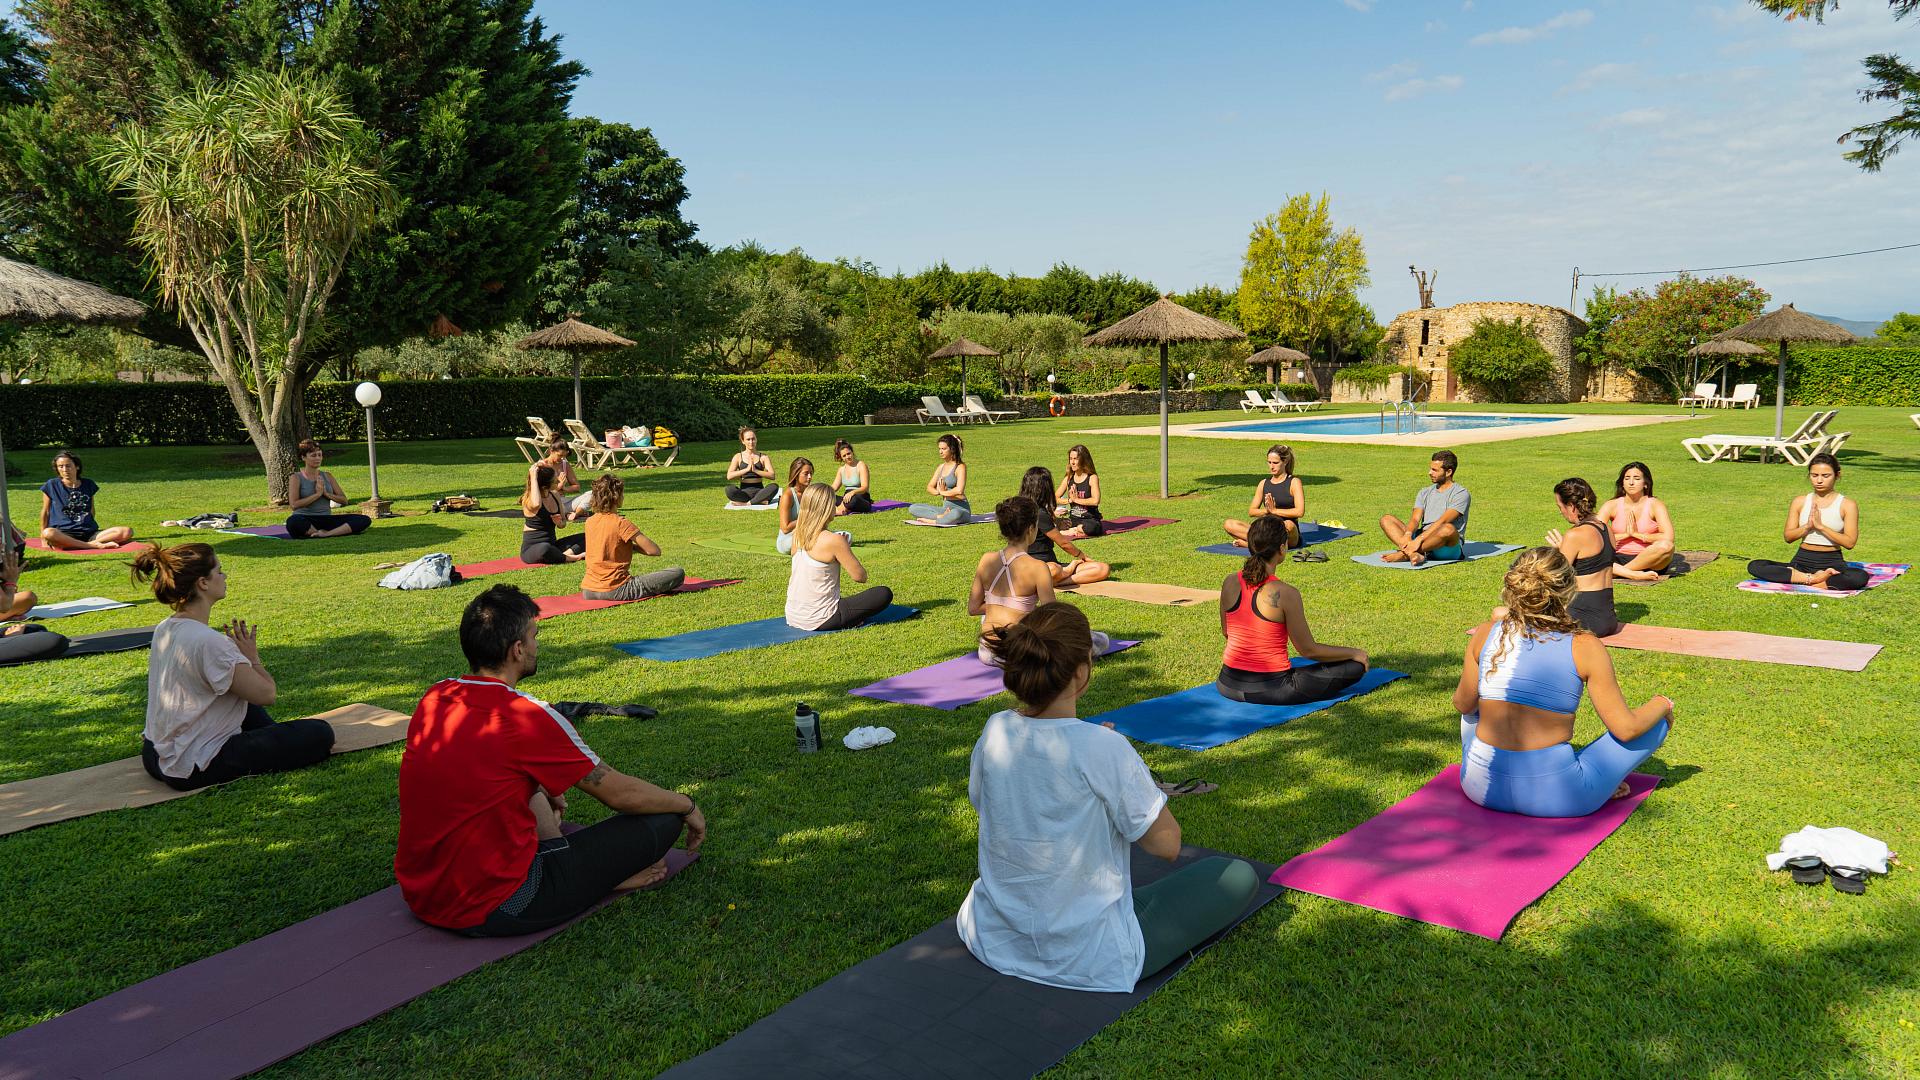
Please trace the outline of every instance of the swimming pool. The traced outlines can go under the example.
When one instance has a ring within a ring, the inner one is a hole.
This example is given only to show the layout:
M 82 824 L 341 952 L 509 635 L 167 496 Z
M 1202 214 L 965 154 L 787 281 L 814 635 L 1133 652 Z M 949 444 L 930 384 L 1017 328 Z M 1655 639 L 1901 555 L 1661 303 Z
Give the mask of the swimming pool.
M 1394 423 L 1391 417 L 1386 420 L 1384 433 L 1380 416 L 1363 414 L 1304 419 L 1275 420 L 1196 426 L 1197 431 L 1362 436 L 1394 436 Z M 1506 415 L 1427 413 L 1416 416 L 1417 422 L 1407 434 L 1421 434 L 1431 432 L 1493 429 L 1563 421 L 1571 418 L 1563 415 Z M 1404 430 L 1408 421 L 1403 417 L 1400 424 Z

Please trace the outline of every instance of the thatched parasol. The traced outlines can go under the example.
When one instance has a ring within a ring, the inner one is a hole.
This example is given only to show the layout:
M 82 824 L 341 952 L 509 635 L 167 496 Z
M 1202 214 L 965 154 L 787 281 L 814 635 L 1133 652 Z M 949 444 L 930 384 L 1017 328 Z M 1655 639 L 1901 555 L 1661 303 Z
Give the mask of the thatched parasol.
M 34 265 L 0 257 L 0 320 L 25 324 L 56 322 L 79 324 L 122 324 L 137 321 L 147 311 L 144 305 L 97 286 L 60 275 Z M 0 524 L 0 544 L 12 539 L 4 534 L 11 523 L 5 479 L 4 439 L 0 437 Z
M 1824 342 L 1838 344 L 1852 344 L 1857 338 L 1843 328 L 1797 311 L 1791 303 L 1780 308 L 1717 335 L 1716 340 L 1739 340 L 1757 343 L 1778 341 L 1778 364 L 1776 390 L 1776 439 L 1783 435 L 1784 391 L 1789 342 Z
M 966 362 L 968 357 L 996 357 L 1002 355 L 997 351 L 970 340 L 963 336 L 930 355 L 929 359 L 937 359 L 959 357 L 962 362 L 961 366 L 962 382 L 961 391 L 964 398 L 967 387 Z
M 1698 359 L 1704 357 L 1722 358 L 1725 362 L 1720 369 L 1721 379 L 1720 394 L 1725 397 L 1726 365 L 1736 358 L 1765 355 L 1766 349 L 1745 341 L 1734 339 L 1721 340 L 1716 338 L 1702 342 L 1689 349 L 1686 355 Z
M 1170 296 L 1164 296 L 1142 310 L 1085 338 L 1084 343 L 1091 346 L 1119 346 L 1158 345 L 1160 362 L 1159 408 L 1161 432 L 1160 461 L 1160 488 L 1162 499 L 1168 496 L 1168 345 L 1177 342 L 1242 340 L 1246 334 L 1231 325 L 1193 311 L 1173 301 Z
M 516 342 L 516 347 L 522 349 L 559 349 L 569 353 L 572 363 L 574 418 L 584 423 L 581 383 L 581 352 L 631 347 L 635 342 L 578 320 L 571 316 L 559 323 L 528 335 Z
M 1276 345 L 1259 351 L 1248 358 L 1247 362 L 1250 368 L 1257 365 L 1268 367 L 1271 371 L 1283 364 L 1306 364 L 1310 362 L 1308 354 L 1288 347 Z M 1277 380 L 1270 377 L 1270 382 Z

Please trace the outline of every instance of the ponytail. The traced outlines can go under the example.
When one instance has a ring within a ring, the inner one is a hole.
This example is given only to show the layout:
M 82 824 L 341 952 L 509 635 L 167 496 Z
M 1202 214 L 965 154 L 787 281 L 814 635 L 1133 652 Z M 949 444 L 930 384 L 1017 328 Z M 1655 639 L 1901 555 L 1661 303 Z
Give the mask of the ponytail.
M 1241 578 L 1248 588 L 1257 588 L 1271 576 L 1273 567 L 1283 556 L 1287 546 L 1287 530 L 1283 519 L 1272 516 L 1263 516 L 1254 519 L 1248 530 L 1247 539 L 1249 554 L 1242 567 Z
M 1026 710 L 1035 711 L 1046 708 L 1071 686 L 1080 669 L 1092 662 L 1092 636 L 1086 616 L 1071 605 L 1057 601 L 1042 605 L 1020 621 L 990 630 L 983 637 L 984 644 L 1002 663 L 1005 686 Z
M 1553 491 L 1558 501 L 1574 509 L 1582 521 L 1593 518 L 1597 497 L 1591 486 L 1582 478 L 1575 477 L 1566 479 L 1555 485 Z
M 138 552 L 132 563 L 132 577 L 135 582 L 144 583 L 151 580 L 154 597 L 175 610 L 181 610 L 196 596 L 198 583 L 217 569 L 217 559 L 211 546 L 204 543 L 188 543 L 166 548 L 156 547 Z

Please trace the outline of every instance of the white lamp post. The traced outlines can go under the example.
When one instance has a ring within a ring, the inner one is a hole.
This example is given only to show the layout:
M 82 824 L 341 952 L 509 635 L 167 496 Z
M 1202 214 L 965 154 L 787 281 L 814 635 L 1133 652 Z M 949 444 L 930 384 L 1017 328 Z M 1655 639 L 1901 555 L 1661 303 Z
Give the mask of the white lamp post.
M 355 400 L 366 409 L 366 423 L 370 481 L 370 497 L 366 505 L 374 517 L 390 516 L 389 511 L 390 504 L 380 498 L 377 479 L 377 464 L 375 450 L 373 410 L 382 400 L 382 391 L 374 382 L 361 382 L 354 390 Z

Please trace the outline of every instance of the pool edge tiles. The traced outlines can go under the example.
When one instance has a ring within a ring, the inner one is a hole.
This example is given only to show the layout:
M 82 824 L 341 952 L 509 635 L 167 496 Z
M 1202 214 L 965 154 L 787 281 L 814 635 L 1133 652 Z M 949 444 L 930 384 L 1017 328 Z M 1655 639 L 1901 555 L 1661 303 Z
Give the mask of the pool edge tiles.
M 1206 426 L 1216 431 L 1251 432 L 1262 434 L 1314 434 L 1371 436 L 1402 435 L 1379 430 L 1380 417 L 1360 412 L 1295 418 L 1277 418 L 1227 422 Z M 1445 412 L 1420 414 L 1418 420 L 1423 428 L 1405 434 L 1491 430 L 1559 422 L 1574 419 L 1572 415 Z M 1333 430 L 1337 424 L 1354 430 Z
M 1168 434 L 1185 437 L 1269 441 L 1282 436 L 1288 441 L 1422 447 L 1448 447 L 1707 419 L 1705 415 L 1694 417 L 1676 414 L 1638 414 L 1554 415 L 1561 418 L 1543 420 L 1539 413 L 1510 413 L 1478 412 L 1460 415 L 1509 417 L 1520 422 L 1510 426 L 1421 432 L 1417 434 L 1325 434 L 1289 426 L 1286 418 L 1272 421 L 1217 421 L 1209 423 L 1171 425 Z M 1070 434 L 1158 436 L 1160 429 L 1156 426 L 1078 430 Z M 1231 430 L 1237 426 L 1255 422 L 1263 424 L 1263 430 Z M 1329 419 L 1324 416 L 1302 417 L 1292 422 Z M 1353 413 L 1354 418 L 1374 418 L 1370 413 Z

